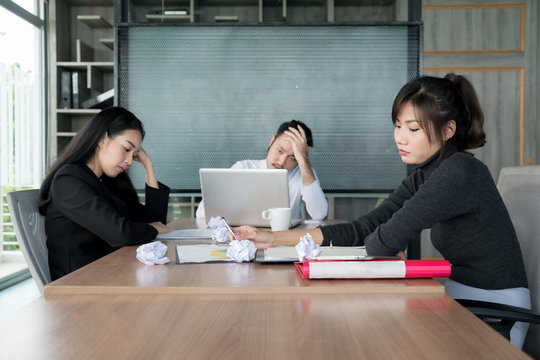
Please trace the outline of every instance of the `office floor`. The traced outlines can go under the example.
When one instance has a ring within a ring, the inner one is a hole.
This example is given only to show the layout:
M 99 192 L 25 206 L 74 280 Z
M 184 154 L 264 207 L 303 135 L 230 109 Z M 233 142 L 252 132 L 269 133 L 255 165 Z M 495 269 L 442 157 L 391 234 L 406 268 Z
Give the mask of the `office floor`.
M 32 278 L 30 278 L 0 291 L 0 318 L 4 317 L 15 312 L 19 309 L 30 303 L 41 296 L 37 286 Z

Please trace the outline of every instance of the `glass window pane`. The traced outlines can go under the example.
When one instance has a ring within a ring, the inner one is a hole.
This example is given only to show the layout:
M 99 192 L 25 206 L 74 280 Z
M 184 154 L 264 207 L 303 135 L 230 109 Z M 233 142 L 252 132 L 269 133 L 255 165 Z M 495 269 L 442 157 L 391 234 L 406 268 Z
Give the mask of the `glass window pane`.
M 42 62 L 43 58 L 41 45 L 42 31 L 8 11 L 0 7 L 0 50 L 0 106 L 0 142 L 2 151 L 0 156 L 1 176 L 0 183 L 4 186 L 39 186 L 43 170 L 42 152 L 44 115 L 43 110 Z
M 26 10 L 34 15 L 38 16 L 39 15 L 37 11 L 37 1 L 35 0 L 11 0 L 15 3 Z
M 40 186 L 44 171 L 44 131 L 45 117 L 44 110 L 43 61 L 44 57 L 42 41 L 43 33 L 40 29 L 20 18 L 4 8 L 0 6 L 0 190 L 0 194 L 24 187 L 36 188 Z M 14 236 L 8 233 L 12 232 L 9 224 L 2 224 L 0 236 L 0 252 L 18 250 L 17 246 L 13 244 Z M 7 215 L 7 206 L 3 211 L 3 215 Z M 2 207 L 6 197 L 2 196 Z

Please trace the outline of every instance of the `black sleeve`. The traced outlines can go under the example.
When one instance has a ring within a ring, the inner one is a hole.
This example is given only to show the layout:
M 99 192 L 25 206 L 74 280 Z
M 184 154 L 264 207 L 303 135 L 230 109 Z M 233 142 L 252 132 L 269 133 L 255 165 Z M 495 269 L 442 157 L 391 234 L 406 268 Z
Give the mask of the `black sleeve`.
M 477 170 L 468 163 L 458 159 L 457 161 L 446 160 L 441 165 L 426 181 L 410 199 L 404 203 L 403 207 L 396 211 L 390 219 L 382 224 L 372 233 L 365 238 L 366 251 L 371 255 L 394 255 L 399 251 L 404 251 L 411 240 L 419 238 L 421 231 L 432 227 L 436 224 L 458 216 L 470 213 L 476 207 L 475 186 L 474 176 Z
M 362 246 L 366 237 L 370 234 L 374 232 L 376 228 L 390 219 L 394 213 L 402 207 L 405 201 L 413 195 L 418 182 L 418 174 L 413 173 L 403 181 L 401 185 L 381 204 L 367 214 L 347 223 L 324 226 L 320 227 L 323 234 L 323 246 L 328 246 L 331 241 L 333 245 L 340 246 Z
M 167 218 L 168 203 L 170 191 L 170 188 L 158 181 L 159 189 L 158 189 L 145 185 L 145 205 L 142 204 L 137 201 L 133 201 L 128 204 L 130 211 L 130 216 L 134 221 L 153 222 L 159 221 L 166 224 Z
M 169 199 L 170 188 L 163 184 L 158 181 L 159 189 L 156 189 L 147 185 L 145 189 L 146 193 L 145 212 L 144 220 L 148 222 L 159 221 L 165 224 L 167 220 L 168 201 Z
M 51 186 L 51 195 L 62 215 L 83 227 L 108 243 L 111 247 L 140 244 L 155 239 L 158 233 L 156 229 L 145 222 L 136 222 L 120 214 L 92 184 L 69 174 L 57 174 Z

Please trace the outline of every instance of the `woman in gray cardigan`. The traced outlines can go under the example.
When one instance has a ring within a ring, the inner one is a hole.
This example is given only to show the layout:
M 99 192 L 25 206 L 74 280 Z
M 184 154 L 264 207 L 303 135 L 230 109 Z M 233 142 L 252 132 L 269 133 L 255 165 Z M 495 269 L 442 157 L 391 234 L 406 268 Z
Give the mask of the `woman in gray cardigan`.
M 465 77 L 448 74 L 444 78 L 422 77 L 407 83 L 395 98 L 392 110 L 392 119 L 395 126 L 394 135 L 399 154 L 404 163 L 416 166 L 416 170 L 378 207 L 367 214 L 347 223 L 325 226 L 310 230 L 293 230 L 278 232 L 263 231 L 247 226 L 236 228 L 239 239 L 251 239 L 258 248 L 295 244 L 308 231 L 319 245 L 365 246 L 369 255 L 394 255 L 403 253 L 411 240 L 419 238 L 421 230 L 431 228 L 431 239 L 434 246 L 452 265 L 452 274 L 445 284 L 447 294 L 454 298 L 481 300 L 517 306 L 530 309 L 530 295 L 520 247 L 509 215 L 486 166 L 465 151 L 483 146 L 485 142 L 483 127 L 484 116 L 472 84 Z M 528 325 L 517 322 L 511 332 L 511 341 L 521 349 Z

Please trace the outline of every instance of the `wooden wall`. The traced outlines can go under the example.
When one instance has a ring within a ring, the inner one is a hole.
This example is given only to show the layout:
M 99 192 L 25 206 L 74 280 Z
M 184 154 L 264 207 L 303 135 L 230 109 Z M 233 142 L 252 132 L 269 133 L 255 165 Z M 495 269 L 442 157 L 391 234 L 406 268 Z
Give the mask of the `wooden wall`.
M 487 164 L 496 182 L 501 167 L 533 164 L 537 164 L 538 154 L 537 138 L 538 126 L 537 116 L 538 48 L 538 17 L 539 11 L 537 1 L 524 0 L 520 1 L 456 1 L 424 0 L 422 14 L 424 25 L 424 74 L 441 76 L 450 71 L 467 76 L 476 88 L 486 116 L 487 145 L 475 152 L 476 156 Z
M 487 164 L 496 182 L 502 167 L 535 164 L 539 164 L 540 148 L 538 141 L 540 122 L 538 118 L 538 103 L 540 99 L 537 85 L 540 79 L 538 68 L 540 26 L 538 21 L 540 10 L 538 2 L 534 0 L 513 1 L 481 0 L 458 1 L 424 0 L 422 4 L 422 16 L 424 23 L 424 75 L 444 76 L 448 71 L 464 75 L 470 79 L 475 87 L 485 114 L 485 128 L 487 136 L 487 144 L 474 152 L 477 157 Z M 422 241 L 422 257 L 437 257 L 438 253 L 433 249 L 426 234 Z

